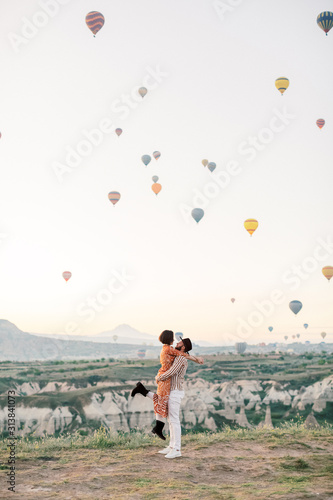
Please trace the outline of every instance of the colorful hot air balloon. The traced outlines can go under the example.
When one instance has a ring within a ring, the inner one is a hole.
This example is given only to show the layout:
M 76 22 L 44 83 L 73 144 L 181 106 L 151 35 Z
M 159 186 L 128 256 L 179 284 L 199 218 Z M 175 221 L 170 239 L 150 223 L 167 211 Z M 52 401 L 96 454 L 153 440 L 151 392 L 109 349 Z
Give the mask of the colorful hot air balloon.
M 288 338 L 288 336 L 284 336 L 284 339 L 287 340 Z
M 155 176 L 152 177 L 153 182 L 156 183 L 159 179 L 159 177 L 155 175 Z
M 244 223 L 245 230 L 246 229 L 249 233 L 251 237 L 252 235 L 257 228 L 258 226 L 258 221 L 254 219 L 247 219 Z
M 191 213 L 191 214 L 193 218 L 197 223 L 201 220 L 204 215 L 204 210 L 200 208 L 194 208 Z
M 305 323 L 304 325 L 303 325 L 305 329 L 307 329 L 309 325 Z
M 207 168 L 211 171 L 209 172 L 213 172 L 214 171 L 216 167 L 216 163 L 214 162 L 209 162 Z
M 320 13 L 317 18 L 317 25 L 326 33 L 326 37 L 333 25 L 333 13 L 328 11 L 327 11 Z
M 161 191 L 162 187 L 161 184 L 157 183 L 155 183 L 152 185 L 152 189 L 153 191 L 156 195 Z
M 111 203 L 114 205 L 118 202 L 121 196 L 119 192 L 118 192 L 113 191 L 108 194 L 108 197 Z
M 202 162 L 202 163 L 205 168 L 208 164 L 209 163 L 207 159 L 203 159 Z
M 153 157 L 157 160 L 160 158 L 161 154 L 159 151 L 154 151 L 153 153 Z
M 333 267 L 331 266 L 325 266 L 322 270 L 323 275 L 330 281 L 330 280 L 333 276 Z
M 273 331 L 273 327 L 271 326 L 267 328 L 269 329 L 268 330 L 271 332 Z
M 323 339 L 326 337 L 326 333 L 324 332 L 323 332 L 320 334 Z
M 231 298 L 231 302 L 234 303 L 236 299 L 235 298 Z
M 145 165 L 146 166 L 150 163 L 151 159 L 152 158 L 148 155 L 143 155 L 141 159 L 142 161 Z
M 288 79 L 284 77 L 279 77 L 281 78 L 276 79 L 275 84 L 276 88 L 280 91 L 281 95 L 282 95 L 289 86 L 289 81 Z
M 147 90 L 145 87 L 140 87 L 138 91 L 141 97 L 144 98 L 148 91 Z
M 325 120 L 323 119 L 318 119 L 316 122 L 317 125 L 321 130 L 325 124 Z
M 62 273 L 62 275 L 66 282 L 71 278 L 72 274 L 71 272 L 67 271 L 66 271 Z
M 137 352 L 137 356 L 141 359 L 145 358 L 146 352 L 146 350 L 144 349 L 139 349 Z
M 292 335 L 292 337 L 294 340 L 296 336 L 294 335 Z
M 87 14 L 86 19 L 86 24 L 93 34 L 95 36 L 98 32 L 103 26 L 105 22 L 105 18 L 104 17 L 101 13 L 96 11 L 92 11 Z
M 302 304 L 300 301 L 294 300 L 289 303 L 289 307 L 294 314 L 297 315 L 300 310 L 301 310 L 303 305 Z
M 117 134 L 118 138 L 122 133 L 123 132 L 121 128 L 117 128 L 115 131 L 115 133 Z

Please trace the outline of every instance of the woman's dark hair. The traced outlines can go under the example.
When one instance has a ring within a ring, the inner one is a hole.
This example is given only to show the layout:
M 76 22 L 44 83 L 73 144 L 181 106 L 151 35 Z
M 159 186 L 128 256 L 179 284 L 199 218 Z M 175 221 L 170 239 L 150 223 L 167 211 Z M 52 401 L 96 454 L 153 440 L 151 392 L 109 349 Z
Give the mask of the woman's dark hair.
M 159 337 L 159 341 L 163 344 L 171 345 L 173 342 L 174 338 L 174 334 L 172 331 L 168 330 L 164 330 L 160 335 Z

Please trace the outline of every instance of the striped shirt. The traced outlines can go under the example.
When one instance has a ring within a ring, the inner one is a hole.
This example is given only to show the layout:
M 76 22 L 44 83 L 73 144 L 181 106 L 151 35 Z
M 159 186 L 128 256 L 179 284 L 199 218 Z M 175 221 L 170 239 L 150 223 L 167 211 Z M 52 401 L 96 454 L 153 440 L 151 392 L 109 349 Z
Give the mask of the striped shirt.
M 178 390 L 182 391 L 184 384 L 184 378 L 188 365 L 187 359 L 183 356 L 179 356 L 175 358 L 175 359 L 170 369 L 165 372 L 159 376 L 159 380 L 165 380 L 171 377 L 171 384 L 170 391 L 174 390 Z M 195 356 L 191 356 L 192 360 L 197 359 Z

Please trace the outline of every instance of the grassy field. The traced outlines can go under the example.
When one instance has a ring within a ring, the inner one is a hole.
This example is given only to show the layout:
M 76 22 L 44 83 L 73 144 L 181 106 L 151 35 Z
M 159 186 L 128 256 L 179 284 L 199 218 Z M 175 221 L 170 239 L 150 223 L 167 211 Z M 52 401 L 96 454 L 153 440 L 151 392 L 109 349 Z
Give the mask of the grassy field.
M 139 432 L 113 435 L 101 428 L 92 435 L 84 437 L 77 434 L 56 438 L 24 439 L 17 443 L 16 493 L 0 491 L 1 498 L 34 500 L 43 499 L 129 499 L 142 500 L 195 499 L 246 500 L 291 499 L 295 500 L 310 499 L 333 500 L 333 430 L 331 425 L 317 430 L 306 430 L 303 425 L 292 424 L 273 430 L 233 430 L 226 427 L 223 432 L 190 434 L 183 437 L 182 457 L 169 461 L 156 452 L 163 446 L 162 441 Z M 2 488 L 5 483 L 6 464 L 0 466 L 0 482 Z M 6 457 L 6 442 L 0 442 L 1 457 Z

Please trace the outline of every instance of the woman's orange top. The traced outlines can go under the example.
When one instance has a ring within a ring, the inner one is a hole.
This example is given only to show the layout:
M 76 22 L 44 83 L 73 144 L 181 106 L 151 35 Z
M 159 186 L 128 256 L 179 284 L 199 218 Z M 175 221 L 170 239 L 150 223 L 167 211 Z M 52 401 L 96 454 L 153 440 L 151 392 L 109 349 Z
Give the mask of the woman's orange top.
M 188 354 L 180 351 L 174 348 L 170 345 L 164 344 L 161 351 L 160 360 L 162 366 L 161 367 L 158 373 L 160 374 L 170 369 L 176 356 L 183 356 L 188 357 Z

